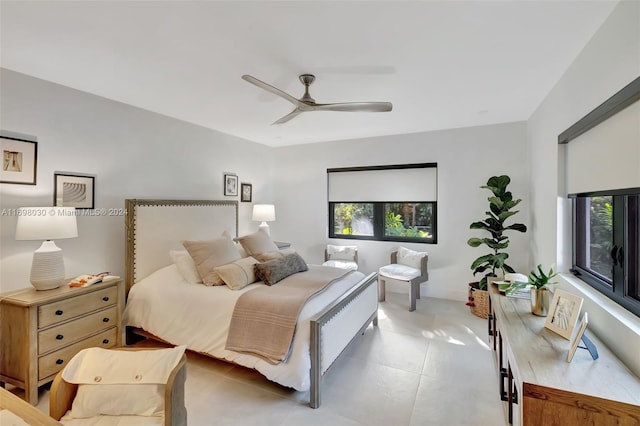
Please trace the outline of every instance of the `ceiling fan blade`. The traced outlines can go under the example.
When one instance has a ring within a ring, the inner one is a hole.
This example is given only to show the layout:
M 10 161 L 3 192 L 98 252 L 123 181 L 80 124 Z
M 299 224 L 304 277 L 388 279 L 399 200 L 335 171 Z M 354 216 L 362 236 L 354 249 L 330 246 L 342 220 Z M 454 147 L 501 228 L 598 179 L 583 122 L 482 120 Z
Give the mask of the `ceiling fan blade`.
M 243 75 L 242 79 L 274 94 L 281 97 L 286 100 L 298 107 L 305 106 L 301 101 L 277 88 L 266 83 L 256 78 L 249 75 Z
M 297 108 L 290 113 L 284 116 L 273 123 L 271 124 L 273 125 L 282 124 L 292 119 L 304 111 L 301 110 Z
M 320 104 L 313 104 L 313 110 L 322 111 L 332 111 L 355 112 L 387 112 L 392 110 L 392 103 L 388 102 L 356 102 L 352 103 L 342 103 Z

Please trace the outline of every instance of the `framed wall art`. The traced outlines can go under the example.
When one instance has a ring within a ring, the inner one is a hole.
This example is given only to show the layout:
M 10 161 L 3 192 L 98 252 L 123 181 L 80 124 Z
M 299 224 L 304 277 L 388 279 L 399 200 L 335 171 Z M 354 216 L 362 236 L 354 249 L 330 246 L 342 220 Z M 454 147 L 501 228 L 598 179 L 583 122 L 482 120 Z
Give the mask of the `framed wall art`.
M 242 183 L 241 186 L 241 202 L 251 202 L 252 200 L 252 185 L 248 183 Z
M 78 209 L 94 209 L 95 176 L 79 175 L 60 173 L 54 173 L 54 205 L 58 207 L 74 207 Z
M 237 175 L 226 173 L 224 175 L 224 196 L 238 196 L 238 179 Z
M 7 137 L 0 137 L 0 150 L 2 154 L 2 168 L 0 171 L 0 183 L 22 184 L 29 185 L 36 185 L 37 159 L 37 142 Z
M 575 326 L 584 300 L 580 297 L 559 289 L 555 289 L 549 312 L 545 323 L 545 327 L 553 331 L 568 340 L 570 340 L 573 330 Z

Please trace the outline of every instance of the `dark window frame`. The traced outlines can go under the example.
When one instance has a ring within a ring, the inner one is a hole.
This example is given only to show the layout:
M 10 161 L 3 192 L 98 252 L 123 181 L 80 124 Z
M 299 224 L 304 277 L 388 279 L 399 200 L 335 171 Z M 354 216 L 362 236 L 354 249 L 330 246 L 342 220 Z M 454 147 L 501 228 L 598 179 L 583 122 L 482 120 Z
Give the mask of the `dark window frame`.
M 640 187 L 622 190 L 606 191 L 569 195 L 572 200 L 572 226 L 573 230 L 572 273 L 583 281 L 627 310 L 640 317 L 640 299 L 633 295 L 640 295 L 640 277 L 638 273 L 639 263 L 637 249 L 640 238 L 640 230 L 638 226 L 638 221 L 632 218 L 632 214 L 638 215 L 638 210 L 640 206 Z M 599 274 L 577 265 L 578 252 L 587 244 L 582 231 L 582 227 L 577 227 L 581 221 L 582 209 L 588 208 L 589 204 L 581 205 L 579 200 L 598 196 L 613 196 L 613 244 L 616 249 L 616 255 L 622 250 L 621 262 L 616 260 L 613 269 L 611 284 Z
M 437 201 L 394 201 L 374 202 L 352 201 L 336 201 L 328 203 L 329 212 L 329 238 L 338 239 L 403 242 L 412 243 L 437 244 Z M 401 203 L 428 204 L 432 205 L 432 230 L 432 238 L 416 237 L 385 236 L 385 205 L 390 203 Z M 373 204 L 373 227 L 374 235 L 370 236 L 362 235 L 340 234 L 336 234 L 334 229 L 335 217 L 335 204 Z

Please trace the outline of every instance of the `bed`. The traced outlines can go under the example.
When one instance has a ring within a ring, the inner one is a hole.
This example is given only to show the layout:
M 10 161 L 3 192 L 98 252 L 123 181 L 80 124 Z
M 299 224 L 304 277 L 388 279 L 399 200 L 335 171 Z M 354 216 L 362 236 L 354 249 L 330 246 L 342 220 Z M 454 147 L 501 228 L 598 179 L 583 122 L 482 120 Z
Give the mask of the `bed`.
M 321 386 L 324 376 L 348 344 L 371 324 L 377 325 L 377 311 L 378 305 L 376 273 L 366 275 L 356 271 L 349 272 L 306 303 L 299 314 L 289 356 L 285 361 L 275 364 L 257 356 L 225 349 L 230 319 L 236 300 L 243 294 L 264 285 L 258 281 L 234 292 L 224 285 L 211 287 L 186 282 L 169 255 L 170 250 L 182 250 L 182 240 L 204 240 L 218 237 L 224 233 L 238 236 L 238 202 L 225 200 L 164 200 L 126 199 L 126 275 L 128 298 L 125 314 L 125 325 L 135 333 L 176 345 L 186 345 L 190 350 L 257 370 L 269 380 L 300 391 L 310 391 L 310 406 L 317 409 L 321 402 Z

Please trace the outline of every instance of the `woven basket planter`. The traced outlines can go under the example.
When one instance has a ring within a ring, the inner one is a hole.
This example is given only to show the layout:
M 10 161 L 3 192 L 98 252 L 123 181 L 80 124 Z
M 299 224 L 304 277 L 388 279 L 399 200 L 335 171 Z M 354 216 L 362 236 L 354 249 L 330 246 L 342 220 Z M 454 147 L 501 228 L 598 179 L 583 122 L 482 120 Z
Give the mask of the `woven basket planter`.
M 486 290 L 479 290 L 477 282 L 469 283 L 468 300 L 466 304 L 470 307 L 471 313 L 479 317 L 484 319 L 488 318 L 489 312 L 489 292 Z

